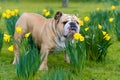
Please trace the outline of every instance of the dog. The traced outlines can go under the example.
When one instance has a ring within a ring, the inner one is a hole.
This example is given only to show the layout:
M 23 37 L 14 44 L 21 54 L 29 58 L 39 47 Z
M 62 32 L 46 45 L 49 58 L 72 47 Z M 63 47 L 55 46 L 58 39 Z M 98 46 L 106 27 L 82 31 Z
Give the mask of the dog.
M 47 61 L 48 55 L 50 51 L 57 51 L 61 50 L 65 48 L 65 41 L 70 38 L 74 39 L 73 38 L 73 36 L 74 34 L 79 32 L 80 28 L 78 20 L 78 17 L 76 15 L 72 14 L 65 14 L 59 11 L 58 11 L 53 18 L 50 18 L 48 19 L 38 14 L 32 13 L 23 13 L 19 18 L 16 23 L 15 29 L 18 25 L 19 26 L 22 28 L 22 31 L 19 35 L 15 30 L 14 39 L 20 42 L 22 37 L 27 33 L 30 32 L 35 42 L 39 47 L 40 48 L 41 60 L 44 56 L 43 62 L 41 64 L 39 69 L 42 70 L 48 70 Z M 18 43 L 14 43 L 14 59 L 13 64 L 16 64 L 16 61 L 19 60 L 18 57 L 19 52 L 19 48 L 17 44 Z M 65 59 L 68 63 L 69 62 L 69 58 L 65 53 Z

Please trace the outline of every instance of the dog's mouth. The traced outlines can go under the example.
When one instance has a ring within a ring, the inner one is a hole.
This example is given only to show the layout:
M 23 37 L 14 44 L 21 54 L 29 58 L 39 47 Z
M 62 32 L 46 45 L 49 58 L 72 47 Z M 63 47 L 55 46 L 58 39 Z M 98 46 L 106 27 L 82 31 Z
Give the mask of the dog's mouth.
M 68 30 L 68 34 L 63 36 L 66 37 L 64 38 L 71 37 L 77 32 L 77 28 L 69 28 Z
M 69 34 L 73 34 L 77 32 L 77 29 L 75 28 L 70 28 L 69 30 Z

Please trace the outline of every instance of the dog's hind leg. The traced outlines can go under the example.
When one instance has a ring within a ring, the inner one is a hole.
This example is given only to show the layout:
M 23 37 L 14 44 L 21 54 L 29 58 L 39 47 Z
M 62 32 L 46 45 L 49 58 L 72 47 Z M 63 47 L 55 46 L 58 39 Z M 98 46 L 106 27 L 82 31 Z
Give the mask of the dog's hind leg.
M 18 59 L 19 52 L 19 48 L 18 43 L 22 42 L 21 41 L 21 37 L 23 36 L 19 36 L 21 35 L 16 33 L 18 32 L 15 32 L 14 37 L 14 59 L 13 64 L 16 64 L 16 62 Z
M 23 16 L 25 15 L 21 16 L 20 17 L 16 23 L 15 31 L 14 36 L 14 59 L 13 64 L 16 64 L 16 62 L 18 59 L 19 52 L 19 48 L 18 43 L 22 42 L 21 41 L 21 39 L 27 31 L 27 26 L 26 19 L 24 19 L 25 17 Z M 21 32 L 18 33 L 16 30 L 17 27 L 20 27 L 21 28 Z
M 16 63 L 19 59 L 19 48 L 18 44 L 22 43 L 21 42 L 21 38 L 24 36 L 25 32 L 24 30 L 24 32 L 22 31 L 21 33 L 17 33 L 15 30 L 14 39 L 14 59 L 13 64 L 17 64 Z

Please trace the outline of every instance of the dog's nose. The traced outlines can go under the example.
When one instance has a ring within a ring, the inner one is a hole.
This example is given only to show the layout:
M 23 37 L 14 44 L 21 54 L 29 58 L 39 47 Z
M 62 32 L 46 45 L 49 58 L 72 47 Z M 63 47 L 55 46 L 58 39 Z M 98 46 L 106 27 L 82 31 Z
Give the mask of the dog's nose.
M 76 24 L 74 22 L 70 22 L 70 26 L 72 27 L 76 27 Z

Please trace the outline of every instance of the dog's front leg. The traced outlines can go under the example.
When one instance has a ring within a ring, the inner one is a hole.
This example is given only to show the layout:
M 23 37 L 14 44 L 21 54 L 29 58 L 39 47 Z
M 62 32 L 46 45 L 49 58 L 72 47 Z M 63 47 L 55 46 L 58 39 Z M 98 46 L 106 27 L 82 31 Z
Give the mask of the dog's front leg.
M 70 63 L 70 59 L 67 53 L 65 51 L 65 57 L 64 57 L 66 62 L 69 63 Z
M 47 62 L 49 51 L 49 49 L 47 47 L 43 46 L 41 46 L 41 51 L 40 51 L 42 63 L 41 64 L 39 70 L 48 70 Z
M 14 59 L 13 64 L 17 64 L 16 63 L 19 59 L 18 55 L 19 57 L 19 48 L 18 43 L 22 42 L 21 41 L 22 34 L 17 34 L 15 31 L 14 40 Z

